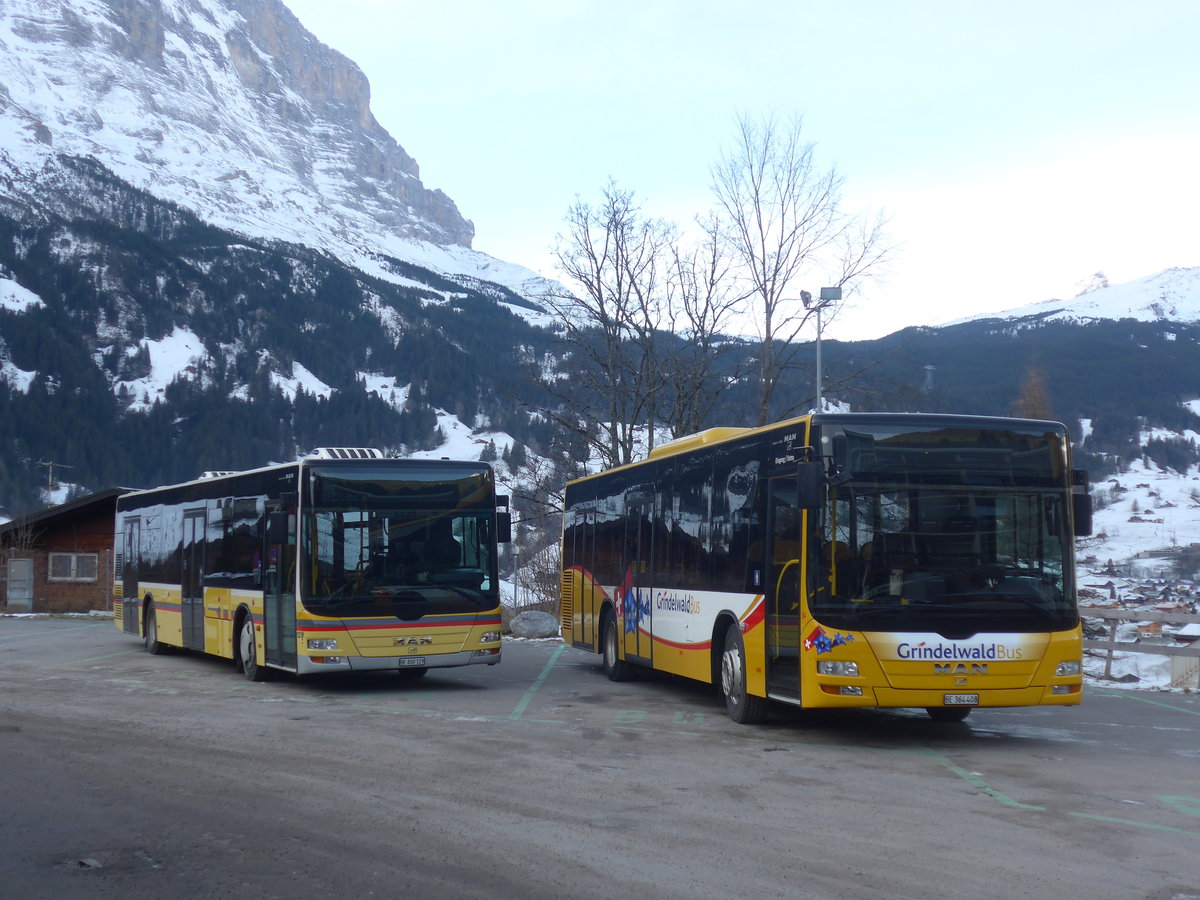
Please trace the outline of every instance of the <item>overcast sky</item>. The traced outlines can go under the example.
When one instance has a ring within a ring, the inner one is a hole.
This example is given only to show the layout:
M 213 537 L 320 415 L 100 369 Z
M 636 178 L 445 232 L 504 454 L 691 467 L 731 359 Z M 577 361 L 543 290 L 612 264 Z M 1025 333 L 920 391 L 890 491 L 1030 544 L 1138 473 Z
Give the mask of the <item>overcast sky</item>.
M 640 196 L 648 213 L 685 224 L 712 205 L 710 168 L 732 141 L 736 115 L 801 115 L 819 161 L 842 172 L 848 210 L 883 210 L 900 253 L 885 279 L 869 285 L 828 334 L 850 340 L 1071 295 L 1097 270 L 1117 284 L 1174 266 L 1200 266 L 1200 2 L 1188 0 L 873 0 L 839 3 L 792 0 L 283 0 L 318 38 L 356 61 L 371 81 L 374 116 L 419 163 L 425 186 L 444 190 L 477 228 L 474 248 L 553 276 L 551 249 L 573 198 L 596 199 L 609 178 Z

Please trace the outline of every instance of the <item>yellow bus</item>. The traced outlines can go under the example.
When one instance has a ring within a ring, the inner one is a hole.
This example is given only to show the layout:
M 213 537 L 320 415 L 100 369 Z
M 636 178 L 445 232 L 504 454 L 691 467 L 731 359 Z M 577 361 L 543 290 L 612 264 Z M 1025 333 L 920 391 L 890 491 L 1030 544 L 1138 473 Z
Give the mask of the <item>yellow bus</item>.
M 619 682 L 645 667 L 718 685 L 734 721 L 759 721 L 773 701 L 804 708 L 922 707 L 936 720 L 960 721 L 975 707 L 1078 704 L 1082 695 L 1082 637 L 1074 579 L 1074 536 L 1091 532 L 1091 509 L 1085 473 L 1071 468 L 1069 435 L 1062 423 L 936 414 L 813 414 L 759 429 L 717 428 L 658 447 L 645 460 L 571 482 L 566 488 L 562 553 L 561 627 L 568 645 L 600 653 L 606 676 Z
M 394 670 L 412 679 L 438 667 L 499 663 L 501 656 L 501 624 L 496 545 L 510 539 L 511 526 L 506 497 L 497 497 L 492 469 L 486 463 L 388 458 L 369 448 L 323 448 L 298 461 L 242 472 L 214 472 L 187 483 L 128 493 L 118 498 L 115 528 L 114 612 L 117 628 L 142 638 L 152 654 L 179 647 L 230 659 L 252 681 L 282 672 L 298 675 L 367 670 Z

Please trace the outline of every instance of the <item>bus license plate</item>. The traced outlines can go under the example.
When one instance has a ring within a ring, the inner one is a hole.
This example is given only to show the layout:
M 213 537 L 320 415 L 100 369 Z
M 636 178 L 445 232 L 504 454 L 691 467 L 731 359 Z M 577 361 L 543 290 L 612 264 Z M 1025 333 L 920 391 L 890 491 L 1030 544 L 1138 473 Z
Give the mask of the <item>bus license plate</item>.
M 979 694 L 944 694 L 944 704 L 947 706 L 977 706 L 979 703 Z
M 423 657 L 407 657 L 399 659 L 399 667 L 424 667 L 426 664 L 426 659 Z

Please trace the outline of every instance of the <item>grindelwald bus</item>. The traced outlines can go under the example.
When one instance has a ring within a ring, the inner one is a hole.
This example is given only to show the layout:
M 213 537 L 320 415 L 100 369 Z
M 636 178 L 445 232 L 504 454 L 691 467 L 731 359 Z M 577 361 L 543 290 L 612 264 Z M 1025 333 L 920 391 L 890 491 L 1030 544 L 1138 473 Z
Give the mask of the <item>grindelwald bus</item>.
M 114 590 L 116 626 L 143 639 L 152 654 L 183 647 L 232 660 L 248 679 L 261 680 L 277 672 L 307 674 L 389 669 L 416 678 L 437 667 L 499 663 L 501 656 L 501 624 L 497 570 L 497 542 L 508 540 L 511 527 L 506 497 L 497 497 L 492 470 L 486 463 L 386 458 L 379 450 L 327 447 L 296 462 L 235 473 L 211 473 L 187 483 L 130 493 L 117 499 Z
M 561 608 L 564 641 L 601 654 L 604 673 L 619 682 L 644 667 L 719 685 L 730 717 L 741 723 L 761 719 L 772 701 L 803 707 L 923 707 L 934 720 L 961 720 L 975 707 L 1079 704 L 1082 695 L 1082 637 L 1074 584 L 1073 537 L 1090 532 L 1091 510 L 1085 473 L 1071 469 L 1069 436 L 1062 424 L 1047 421 L 917 414 L 816 414 L 758 429 L 717 428 L 658 447 L 644 460 L 572 482 L 566 487 Z

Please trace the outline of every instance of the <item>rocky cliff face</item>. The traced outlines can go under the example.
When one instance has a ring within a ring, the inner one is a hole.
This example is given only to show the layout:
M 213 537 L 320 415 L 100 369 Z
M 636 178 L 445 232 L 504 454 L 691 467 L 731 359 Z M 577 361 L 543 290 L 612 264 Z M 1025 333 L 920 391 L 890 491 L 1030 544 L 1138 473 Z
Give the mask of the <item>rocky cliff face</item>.
M 243 233 L 318 246 L 366 244 L 379 237 L 422 241 L 446 247 L 470 248 L 474 229 L 445 194 L 422 185 L 416 161 L 377 123 L 371 113 L 369 85 L 359 67 L 309 34 L 279 0 L 5 0 L 0 9 L 0 146 L 13 168 L 34 171 L 56 154 L 95 157 L 133 185 L 192 210 L 213 223 Z

